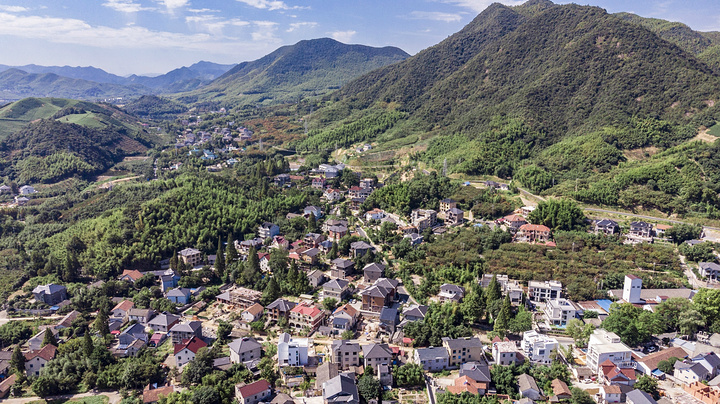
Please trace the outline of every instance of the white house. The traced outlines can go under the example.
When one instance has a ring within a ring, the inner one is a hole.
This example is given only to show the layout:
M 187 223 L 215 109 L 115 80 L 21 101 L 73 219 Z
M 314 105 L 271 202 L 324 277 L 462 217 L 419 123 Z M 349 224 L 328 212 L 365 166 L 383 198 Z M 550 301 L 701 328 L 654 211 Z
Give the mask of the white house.
M 177 367 L 181 367 L 187 363 L 193 360 L 200 349 L 207 346 L 205 342 L 195 336 L 190 339 L 174 345 L 174 354 L 176 365 Z
M 305 338 L 292 338 L 288 333 L 283 333 L 279 335 L 278 349 L 278 360 L 279 366 L 304 366 L 308 364 L 308 355 L 309 339 Z
M 608 360 L 621 367 L 632 367 L 632 353 L 629 347 L 622 343 L 618 335 L 603 329 L 596 329 L 590 337 L 588 342 L 587 365 L 596 375 L 600 372 L 600 364 Z
M 523 339 L 521 345 L 526 357 L 533 362 L 547 365 L 551 363 L 550 355 L 553 350 L 557 349 L 559 345 L 557 339 L 546 335 L 538 334 L 535 330 L 523 332 Z
M 542 282 L 538 281 L 530 281 L 528 284 L 528 296 L 531 302 L 544 302 L 548 300 L 558 298 L 561 296 L 562 288 L 562 283 L 558 281 L 546 281 Z
M 563 298 L 555 298 L 547 301 L 544 310 L 544 315 L 546 320 L 550 325 L 557 326 L 562 326 L 566 325 L 568 321 L 576 317 L 577 309 L 573 302 Z

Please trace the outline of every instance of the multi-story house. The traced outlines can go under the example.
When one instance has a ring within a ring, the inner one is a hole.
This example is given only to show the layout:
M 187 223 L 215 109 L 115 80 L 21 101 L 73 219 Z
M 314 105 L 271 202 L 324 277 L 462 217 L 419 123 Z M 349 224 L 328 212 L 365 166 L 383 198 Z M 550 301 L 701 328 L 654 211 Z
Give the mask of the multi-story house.
M 202 264 L 203 260 L 202 253 L 198 250 L 194 248 L 188 248 L 181 250 L 178 254 L 178 258 L 182 260 L 184 265 L 192 267 L 195 267 Z
M 256 404 L 265 401 L 272 395 L 272 391 L 270 383 L 266 380 L 262 379 L 249 384 L 239 384 L 235 386 L 235 395 L 239 404 Z
M 353 330 L 358 318 L 358 311 L 353 307 L 346 303 L 345 305 L 338 307 L 333 313 L 329 324 L 335 334 L 339 334 L 345 331 Z
M 332 342 L 330 349 L 331 353 L 331 361 L 339 366 L 339 368 L 345 370 L 354 367 L 360 366 L 360 354 L 363 350 L 361 346 L 357 343 L 344 340 L 336 340 Z
M 544 317 L 548 323 L 554 326 L 562 326 L 566 325 L 568 321 L 576 317 L 577 309 L 573 302 L 563 298 L 558 298 L 554 299 L 547 300 L 544 310 Z
M 258 237 L 264 239 L 270 238 L 279 235 L 280 231 L 279 226 L 270 222 L 265 222 L 259 226 L 258 231 Z
M 458 338 L 454 339 L 446 337 L 442 338 L 443 346 L 447 351 L 448 355 L 448 366 L 451 368 L 457 368 L 462 364 L 468 362 L 483 361 L 484 359 L 482 342 L 477 337 L 469 338 Z
M 600 364 L 608 360 L 622 368 L 627 367 L 635 367 L 632 358 L 632 352 L 629 347 L 622 343 L 619 336 L 617 334 L 601 329 L 596 329 L 590 337 L 588 342 L 587 365 L 596 375 L 600 372 Z
M 455 200 L 451 199 L 447 198 L 449 199 L 444 199 L 439 202 L 439 208 L 440 212 L 446 212 L 454 208 L 457 208 L 457 203 Z
M 200 349 L 208 345 L 198 337 L 193 337 L 189 340 L 186 340 L 174 345 L 174 354 L 176 365 L 177 367 L 181 367 L 194 359 Z
M 534 330 L 523 332 L 523 339 L 521 345 L 526 358 L 530 360 L 531 362 L 546 365 L 552 362 L 550 358 L 552 351 L 558 349 L 559 345 L 557 339 L 540 334 L 539 334 Z
M 514 342 L 510 341 L 501 341 L 492 343 L 492 353 L 494 360 L 494 364 L 504 366 L 514 363 L 519 364 L 524 361 L 524 357 Z
M 153 318 L 147 324 L 153 331 L 167 333 L 182 317 L 175 315 L 167 313 L 163 313 Z
M 57 347 L 51 344 L 48 344 L 41 348 L 43 349 L 28 352 L 24 354 L 25 360 L 25 369 L 27 377 L 34 376 L 38 376 L 42 368 L 44 368 L 48 362 L 55 358 L 57 350 Z
M 542 225 L 530 224 L 523 224 L 518 230 L 516 236 L 516 240 L 519 241 L 531 243 L 547 243 L 550 239 L 551 233 L 550 229 L 546 226 Z
M 362 347 L 363 351 L 364 361 L 364 366 L 370 366 L 375 368 L 379 365 L 383 364 L 388 365 L 392 364 L 392 359 L 393 355 L 391 350 L 387 344 L 370 344 Z
M 366 283 L 371 284 L 375 282 L 382 277 L 385 269 L 385 265 L 380 263 L 371 263 L 366 265 L 363 269 L 363 281 Z
M 321 325 L 325 316 L 325 312 L 316 307 L 317 306 L 302 303 L 295 306 L 290 312 L 289 324 L 291 328 L 298 330 L 305 328 L 309 329 L 311 331 L 315 330 Z
M 172 344 L 176 344 L 180 343 L 184 340 L 190 339 L 194 336 L 200 338 L 202 337 L 202 321 L 190 321 L 183 323 L 177 323 L 170 329 L 169 334 L 172 340 Z
M 435 210 L 425 209 L 417 209 L 412 211 L 411 217 L 411 221 L 413 225 L 417 228 L 419 232 L 423 232 L 427 228 L 435 226 L 437 222 L 437 213 Z
M 339 279 L 334 279 L 323 284 L 322 289 L 322 299 L 332 298 L 339 302 L 343 300 L 348 293 L 348 287 L 349 283 L 347 280 L 338 278 Z
M 383 278 L 379 278 L 374 284 L 360 293 L 362 300 L 362 310 L 370 311 L 378 313 L 382 310 L 383 307 L 388 306 L 395 300 L 396 290 L 399 284 L 398 280 Z
M 630 223 L 629 237 L 634 238 L 648 240 L 652 238 L 652 225 L 649 223 L 641 221 L 635 221 Z
M 337 258 L 331 261 L 331 277 L 343 279 L 352 274 L 354 266 L 354 262 L 353 261 L 340 258 Z
M 67 291 L 66 287 L 62 285 L 52 284 L 45 285 L 39 285 L 34 288 L 32 292 L 34 297 L 36 301 L 44 303 L 51 306 L 59 303 L 67 299 Z
M 453 208 L 445 212 L 445 223 L 451 225 L 458 225 L 464 222 L 464 211 L 457 208 Z
M 285 366 L 304 366 L 308 364 L 308 349 L 310 345 L 310 341 L 306 338 L 292 338 L 288 333 L 283 333 L 279 335 L 278 346 L 278 363 L 280 367 Z
M 545 302 L 552 299 L 560 298 L 562 291 L 562 283 L 558 281 L 530 281 L 528 284 L 528 297 L 531 302 Z
M 427 348 L 419 348 L 414 351 L 413 358 L 414 362 L 422 366 L 425 371 L 440 371 L 448 368 L 448 351 L 443 347 L 429 347 Z
M 269 319 L 277 322 L 283 316 L 285 319 L 289 319 L 290 314 L 291 310 L 295 307 L 296 303 L 290 301 L 282 298 L 278 298 L 273 302 L 266 307 L 265 310 L 266 315 Z
M 254 339 L 249 337 L 242 337 L 234 340 L 228 344 L 230 355 L 230 359 L 232 363 L 244 363 L 257 360 L 261 358 L 262 350 L 262 345 Z
M 612 235 L 619 233 L 620 229 L 618 223 L 612 220 L 607 219 L 603 219 L 595 222 L 594 226 L 594 230 L 595 234 L 599 234 Z

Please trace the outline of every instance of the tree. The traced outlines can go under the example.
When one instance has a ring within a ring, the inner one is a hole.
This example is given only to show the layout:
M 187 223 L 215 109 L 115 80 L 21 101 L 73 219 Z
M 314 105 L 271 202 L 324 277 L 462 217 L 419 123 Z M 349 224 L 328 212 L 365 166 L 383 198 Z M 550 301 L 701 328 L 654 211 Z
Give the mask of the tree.
M 211 386 L 206 386 L 204 385 L 197 388 L 192 391 L 192 395 L 191 402 L 194 404 L 213 404 L 221 402 L 221 398 L 219 392 L 215 387 Z
M 78 260 L 75 252 L 67 250 L 61 278 L 66 282 L 74 282 L 77 280 L 80 264 Z
M 50 328 L 47 328 L 45 331 L 42 343 L 42 346 L 48 345 L 58 346 L 57 339 L 56 339 L 54 334 Z
M 515 316 L 510 322 L 509 329 L 512 333 L 519 334 L 532 329 L 532 313 L 527 311 L 522 306 L 518 312 Z
M 508 330 L 511 319 L 511 304 L 508 296 L 506 296 L 497 317 L 494 322 L 494 326 L 493 331 L 503 337 Z
M 238 254 L 231 234 L 229 234 L 227 243 L 225 251 L 226 268 L 229 268 L 232 263 L 238 258 Z
M 666 326 L 665 331 L 674 331 L 678 330 L 678 325 L 681 314 L 692 308 L 692 301 L 687 299 L 675 297 L 677 298 L 670 298 L 659 304 L 655 310 L 659 317 L 663 319 Z
M 675 357 L 668 358 L 670 359 L 660 361 L 657 366 L 659 370 L 667 374 L 673 374 L 674 372 L 674 363 L 681 359 Z
M 102 337 L 104 337 L 110 334 L 109 326 L 108 319 L 109 321 L 108 308 L 108 304 L 106 299 L 101 305 L 98 314 L 94 323 L 94 327 Z
M 44 397 L 58 394 L 59 390 L 56 380 L 54 378 L 42 375 L 41 375 L 35 379 L 31 386 L 32 389 L 35 394 L 40 397 Z
M 94 348 L 94 346 L 91 334 L 90 335 L 90 330 L 86 329 L 83 338 L 83 352 L 86 357 L 90 357 L 92 355 Z
M 635 346 L 649 339 L 652 334 L 658 333 L 664 331 L 664 325 L 660 319 L 655 314 L 627 303 L 620 304 L 612 303 L 609 316 L 603 321 L 603 327 L 607 330 L 615 333 L 621 338 L 622 342 L 630 346 Z
M 263 293 L 262 300 L 262 304 L 266 306 L 274 301 L 282 295 L 282 292 L 274 276 L 273 275 L 268 282 Z
M 697 225 L 684 224 L 679 224 L 675 223 L 670 229 L 666 230 L 665 234 L 667 238 L 672 239 L 673 243 L 680 244 L 688 240 L 697 239 L 699 238 L 702 231 L 702 227 Z
M 198 384 L 202 381 L 202 377 L 207 374 L 212 372 L 213 366 L 214 352 L 206 347 L 204 347 L 199 349 L 194 359 L 187 364 L 184 369 L 182 375 L 182 382 L 186 385 L 191 385 Z
M 400 366 L 394 366 L 393 371 L 393 379 L 399 387 L 407 387 L 422 386 L 424 383 L 424 370 L 422 366 L 415 363 L 410 362 Z
M 338 257 L 338 246 L 336 242 L 334 241 L 333 240 L 332 246 L 329 253 L 328 254 L 328 259 L 332 261 Z
M 349 340 L 354 338 L 355 334 L 356 333 L 352 330 L 345 330 L 341 335 L 341 339 L 345 340 Z
M 223 248 L 222 247 L 222 243 L 221 238 L 218 238 L 218 244 L 217 248 L 215 264 L 214 263 L 216 274 L 221 280 L 224 276 L 226 265 Z
M 595 404 L 595 401 L 586 390 L 581 389 L 576 387 L 572 387 L 571 390 L 572 395 L 571 398 L 571 404 Z
M 486 302 L 484 298 L 482 289 L 478 286 L 474 286 L 469 292 L 463 299 L 463 300 L 460 304 L 460 308 L 466 320 L 472 323 L 481 321 L 484 315 Z
M 566 325 L 566 334 L 571 337 L 574 341 L 576 346 L 583 348 L 586 347 L 590 336 L 593 332 L 595 328 L 593 324 L 584 324 L 581 320 L 577 319 L 570 319 Z
M 501 288 L 499 283 L 497 280 L 497 274 L 493 274 L 493 276 L 490 282 L 486 291 L 486 297 L 488 306 L 496 300 L 500 299 L 502 295 L 501 292 Z
M 325 298 L 323 301 L 323 308 L 326 310 L 332 311 L 336 308 L 338 303 L 337 299 L 333 298 Z
M 697 310 L 690 308 L 681 313 L 678 321 L 678 325 L 680 332 L 684 335 L 688 335 L 692 336 L 697 332 L 698 328 L 705 326 L 705 322 L 701 314 Z
M 720 324 L 720 289 L 713 289 L 701 288 L 695 295 L 693 298 L 693 307 L 702 315 L 705 320 L 706 325 L 713 328 Z
M 515 378 L 514 371 L 515 366 L 514 364 L 510 366 L 492 366 L 490 370 L 492 380 L 496 386 L 497 394 L 503 394 L 514 395 L 516 392 L 516 388 L 517 382 Z
M 227 340 L 231 333 L 233 328 L 232 324 L 224 320 L 220 320 L 218 325 L 217 334 L 217 340 L 218 344 L 223 345 Z
M 381 390 L 381 385 L 378 379 L 371 375 L 363 375 L 358 382 L 357 387 L 358 387 L 358 391 L 365 401 L 368 402 L 374 399 L 379 399 Z
M 307 232 L 311 233 L 315 233 L 318 230 L 317 219 L 314 214 L 310 213 L 307 223 Z
M 650 376 L 646 375 L 641 375 L 637 380 L 634 386 L 635 388 L 643 391 L 653 396 L 653 398 L 658 399 L 659 397 L 658 385 L 657 380 Z
M 548 199 L 548 200 L 540 202 L 536 209 L 529 215 L 529 221 L 534 224 L 541 224 L 546 226 L 553 230 L 564 230 L 568 231 L 584 229 L 587 225 L 585 216 L 581 208 L 574 201 L 567 199 L 558 200 L 554 199 Z
M 20 375 L 24 374 L 25 370 L 25 358 L 20 348 L 19 344 L 14 347 L 13 353 L 11 357 L 10 365 L 16 374 Z

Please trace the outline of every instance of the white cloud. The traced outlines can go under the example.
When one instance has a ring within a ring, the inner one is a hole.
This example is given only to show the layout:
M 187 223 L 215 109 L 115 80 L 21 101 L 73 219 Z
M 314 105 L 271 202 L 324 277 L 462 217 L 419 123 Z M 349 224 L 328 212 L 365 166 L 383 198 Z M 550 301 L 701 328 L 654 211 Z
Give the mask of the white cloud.
M 151 8 L 144 8 L 141 4 L 133 2 L 132 0 L 108 0 L 102 5 L 116 11 L 126 13 L 135 13 L 146 10 L 151 10 Z
M 443 2 L 456 5 L 462 7 L 467 8 L 471 10 L 476 13 L 480 13 L 493 3 L 498 2 L 503 4 L 512 6 L 519 5 L 525 2 L 527 0 L 443 0 Z
M 237 0 L 237 1 L 259 9 L 266 9 L 271 11 L 276 10 L 283 10 L 298 9 L 302 7 L 297 6 L 288 6 L 285 2 L 278 0 Z
M 197 13 L 218 13 L 221 11 L 219 10 L 206 8 L 196 9 L 191 8 L 187 9 L 188 12 Z
M 146 28 L 132 25 L 121 28 L 114 28 L 103 26 L 93 26 L 79 19 L 72 19 L 37 16 L 20 16 L 0 12 L 0 35 L 5 35 L 36 39 L 41 39 L 56 43 L 75 44 L 101 48 L 129 48 L 142 49 L 169 48 L 195 50 L 207 50 L 208 44 L 215 44 L 210 35 L 206 34 L 196 34 L 190 35 L 171 32 L 153 31 Z
M 410 13 L 410 17 L 414 19 L 429 20 L 439 21 L 446 22 L 459 22 L 462 18 L 461 14 L 439 12 L 419 11 L 414 11 Z
M 277 42 L 280 40 L 276 37 L 277 25 L 279 25 L 275 22 L 269 21 L 254 21 L 253 24 L 257 29 L 251 33 L 252 40 L 256 42 Z
M 172 11 L 178 8 L 180 8 L 186 6 L 189 2 L 189 0 L 154 0 L 164 5 L 168 10 Z
M 249 22 L 238 19 L 224 19 L 220 17 L 212 15 L 198 15 L 194 16 L 187 16 L 184 21 L 193 26 L 198 30 L 208 32 L 214 35 L 220 36 L 223 32 L 223 29 L 229 26 L 233 26 L 237 27 L 246 26 L 250 24 Z
M 2 11 L 14 13 L 29 11 L 29 9 L 25 7 L 19 6 L 0 5 L 0 11 Z
M 332 38 L 340 42 L 346 43 L 350 42 L 357 32 L 353 30 L 349 30 L 347 31 L 339 31 L 331 32 L 329 33 L 331 37 Z
M 292 32 L 299 29 L 304 28 L 313 28 L 317 26 L 319 24 L 316 22 L 300 22 L 296 23 L 291 23 L 289 28 L 285 31 L 288 32 Z

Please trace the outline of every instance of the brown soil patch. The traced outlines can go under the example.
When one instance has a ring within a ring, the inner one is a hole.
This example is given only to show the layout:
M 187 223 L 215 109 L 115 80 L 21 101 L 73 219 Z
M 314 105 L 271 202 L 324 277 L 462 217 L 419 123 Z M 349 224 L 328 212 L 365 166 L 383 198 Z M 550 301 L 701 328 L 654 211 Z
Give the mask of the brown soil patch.
M 659 152 L 659 149 L 656 147 L 648 147 L 644 148 L 640 148 L 628 150 L 623 151 L 623 154 L 628 161 L 637 161 L 644 160 L 650 157 Z
M 719 138 L 708 133 L 710 129 L 705 129 L 701 131 L 695 137 L 690 140 L 695 141 L 702 141 L 708 143 L 713 143 Z

